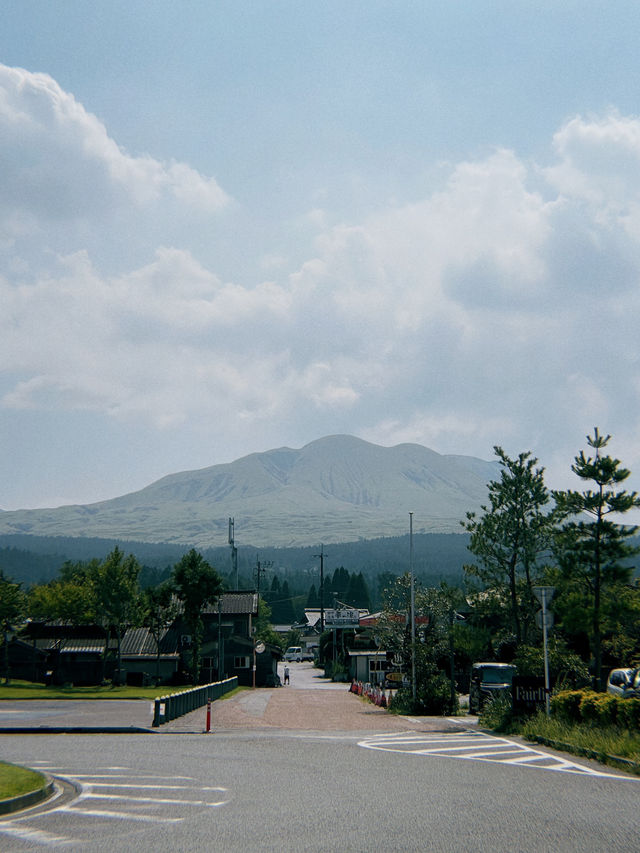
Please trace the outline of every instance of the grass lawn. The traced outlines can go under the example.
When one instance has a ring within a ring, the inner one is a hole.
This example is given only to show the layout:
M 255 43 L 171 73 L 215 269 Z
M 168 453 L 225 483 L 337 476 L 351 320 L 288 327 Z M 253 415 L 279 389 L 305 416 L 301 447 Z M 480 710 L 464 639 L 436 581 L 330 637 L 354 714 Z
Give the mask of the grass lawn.
M 8 799 L 37 790 L 43 787 L 45 779 L 41 774 L 31 770 L 14 765 L 0 762 L 0 800 Z
M 96 699 L 150 699 L 179 692 L 190 688 L 194 685 L 149 687 L 117 686 L 97 686 L 81 687 L 45 686 L 41 684 L 17 680 L 12 680 L 9 686 L 0 683 L 0 700 L 83 699 L 87 700 Z

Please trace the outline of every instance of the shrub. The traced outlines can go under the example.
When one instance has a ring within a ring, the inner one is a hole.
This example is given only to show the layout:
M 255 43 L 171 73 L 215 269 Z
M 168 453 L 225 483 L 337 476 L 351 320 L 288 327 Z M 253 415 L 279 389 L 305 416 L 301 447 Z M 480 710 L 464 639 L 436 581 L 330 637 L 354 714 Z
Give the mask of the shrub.
M 565 722 L 579 722 L 581 719 L 580 707 L 586 691 L 576 690 L 566 690 L 551 696 L 551 708 L 553 715 Z
M 594 724 L 598 722 L 599 715 L 597 702 L 598 700 L 598 694 L 592 691 L 584 692 L 580 705 L 579 710 L 582 721 Z
M 483 726 L 499 732 L 508 732 L 512 729 L 515 719 L 513 714 L 512 699 L 509 693 L 503 693 L 485 701 L 482 711 L 479 717 L 479 723 Z
M 595 708 L 597 716 L 597 724 L 604 727 L 609 726 L 614 726 L 617 722 L 617 713 L 618 699 L 614 696 L 606 694 L 599 694 L 595 703 Z
M 389 710 L 395 713 L 441 716 L 456 713 L 458 709 L 457 694 L 453 708 L 451 702 L 451 689 L 449 681 L 442 673 L 431 677 L 428 681 L 418 686 L 416 693 L 416 698 L 414 702 L 411 688 L 402 688 L 393 696 Z
M 617 719 L 619 725 L 630 730 L 640 730 L 640 698 L 629 698 L 627 699 L 619 699 L 617 705 Z

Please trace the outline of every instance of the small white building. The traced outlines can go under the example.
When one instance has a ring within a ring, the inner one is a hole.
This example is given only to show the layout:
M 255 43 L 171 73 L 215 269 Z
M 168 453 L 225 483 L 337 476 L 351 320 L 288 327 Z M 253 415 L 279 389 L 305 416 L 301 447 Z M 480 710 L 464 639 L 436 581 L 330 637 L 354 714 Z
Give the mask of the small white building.
M 391 663 L 387 658 L 387 652 L 378 650 L 348 650 L 348 658 L 349 676 L 350 680 L 360 681 L 364 683 L 368 683 L 384 685 L 387 670 L 391 668 Z

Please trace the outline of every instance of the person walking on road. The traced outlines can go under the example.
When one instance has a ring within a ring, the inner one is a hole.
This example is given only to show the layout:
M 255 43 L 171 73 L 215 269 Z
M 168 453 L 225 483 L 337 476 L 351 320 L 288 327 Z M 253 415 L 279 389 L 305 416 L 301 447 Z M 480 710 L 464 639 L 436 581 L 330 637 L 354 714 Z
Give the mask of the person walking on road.
M 289 686 L 290 682 L 290 676 L 289 667 L 285 665 L 284 672 L 284 684 Z

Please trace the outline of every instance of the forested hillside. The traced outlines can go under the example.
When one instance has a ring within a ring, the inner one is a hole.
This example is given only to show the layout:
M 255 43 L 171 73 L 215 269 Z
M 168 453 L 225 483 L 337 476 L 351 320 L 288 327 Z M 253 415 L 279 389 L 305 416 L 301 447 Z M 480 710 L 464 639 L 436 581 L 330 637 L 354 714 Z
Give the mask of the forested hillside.
M 168 577 L 170 568 L 187 549 L 179 546 L 99 539 L 86 539 L 66 537 L 38 537 L 23 535 L 0 536 L 0 569 L 25 585 L 48 580 L 55 576 L 64 562 L 104 558 L 116 544 L 125 552 L 134 554 L 143 566 L 141 580 L 144 585 L 152 585 Z M 251 548 L 238 547 L 238 579 L 240 588 L 255 587 L 257 583 L 257 560 L 264 569 L 260 588 L 268 590 L 276 576 L 281 583 L 287 581 L 292 595 L 306 597 L 312 585 L 319 587 L 320 555 L 321 546 L 298 548 L 265 548 L 258 552 Z M 325 576 L 330 577 L 336 569 L 342 567 L 352 574 L 363 574 L 375 602 L 380 576 L 398 576 L 409 569 L 409 535 L 333 545 L 323 549 Z M 414 568 L 416 575 L 427 585 L 436 585 L 443 579 L 459 582 L 462 578 L 462 566 L 468 559 L 467 534 L 415 534 L 414 539 Z M 231 572 L 229 547 L 202 549 L 203 555 L 225 578 L 230 586 L 235 586 L 235 577 Z

